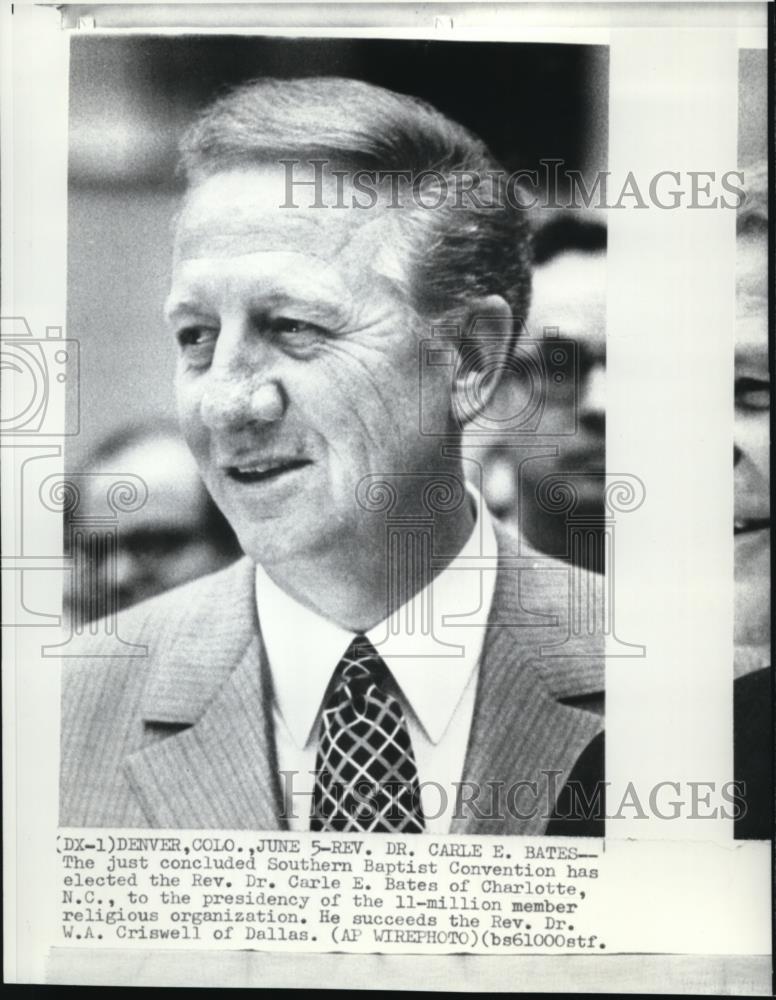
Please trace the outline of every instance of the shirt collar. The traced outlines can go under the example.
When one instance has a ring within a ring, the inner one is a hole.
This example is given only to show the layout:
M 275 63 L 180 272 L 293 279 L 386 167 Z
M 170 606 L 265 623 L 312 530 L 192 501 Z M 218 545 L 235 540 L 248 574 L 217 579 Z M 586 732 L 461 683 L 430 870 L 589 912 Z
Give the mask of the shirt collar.
M 391 616 L 366 633 L 388 665 L 409 706 L 431 742 L 438 743 L 447 728 L 480 657 L 495 584 L 495 572 L 477 571 L 466 562 L 496 556 L 496 539 L 491 517 L 477 490 L 468 487 L 475 506 L 475 525 L 469 538 L 457 556 L 427 587 Z M 272 676 L 275 706 L 297 747 L 305 747 L 316 735 L 316 721 L 332 674 L 355 634 L 333 623 L 303 605 L 280 589 L 261 566 L 256 566 L 256 597 L 260 626 Z M 407 623 L 420 621 L 420 611 L 422 607 L 432 607 L 433 633 L 425 636 Z M 465 628 L 452 619 L 469 616 Z

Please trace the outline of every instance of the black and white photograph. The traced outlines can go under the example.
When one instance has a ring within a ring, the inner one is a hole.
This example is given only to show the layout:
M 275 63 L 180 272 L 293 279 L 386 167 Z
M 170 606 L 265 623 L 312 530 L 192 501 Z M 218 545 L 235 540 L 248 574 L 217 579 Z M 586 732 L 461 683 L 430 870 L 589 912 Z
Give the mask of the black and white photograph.
M 605 223 L 556 206 L 574 204 L 568 174 L 582 185 L 606 150 L 607 53 L 604 47 L 374 40 L 139 38 L 75 39 L 71 51 L 70 302 L 81 337 L 81 445 L 97 442 L 72 480 L 71 539 L 84 570 L 73 575 L 72 622 L 84 656 L 66 667 L 62 727 L 62 825 L 449 833 L 602 834 L 603 627 L 581 634 L 568 609 L 603 587 L 583 575 L 602 572 L 605 453 Z M 126 472 L 137 508 L 117 520 L 114 548 L 96 526 Z M 567 538 L 564 489 L 576 492 L 586 525 Z M 540 90 L 532 105 L 505 114 L 504 94 L 529 90 Z M 174 404 L 183 440 L 160 418 Z M 122 290 L 94 315 L 93 302 L 108 288 Z M 108 614 L 115 629 L 85 621 Z M 108 137 L 125 135 L 122 156 Z
M 774 354 L 769 348 L 768 326 L 769 282 L 768 241 L 768 172 L 762 136 L 755 133 L 767 97 L 767 54 L 761 50 L 742 50 L 739 63 L 739 156 L 747 178 L 747 202 L 738 210 L 736 226 L 736 314 L 734 462 L 735 492 L 735 641 L 734 739 L 736 776 L 746 790 L 747 810 L 736 823 L 736 837 L 770 839 L 772 832 L 772 706 L 770 601 L 771 561 L 770 484 L 770 368 Z
M 761 995 L 772 989 L 773 684 L 771 668 L 770 421 L 773 338 L 769 201 L 774 159 L 768 80 L 772 9 L 766 3 L 156 4 L 22 4 L 4 11 L 3 240 L 2 362 L 4 750 L 7 981 L 91 985 L 300 987 Z

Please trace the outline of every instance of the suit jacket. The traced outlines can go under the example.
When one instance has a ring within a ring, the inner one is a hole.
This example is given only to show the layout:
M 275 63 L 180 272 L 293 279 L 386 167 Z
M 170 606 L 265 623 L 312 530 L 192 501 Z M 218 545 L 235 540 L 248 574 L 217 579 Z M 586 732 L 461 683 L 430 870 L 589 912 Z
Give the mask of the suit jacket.
M 118 617 L 117 633 L 124 642 L 147 646 L 147 655 L 105 656 L 105 642 L 84 637 L 80 656 L 64 663 L 60 799 L 60 824 L 67 826 L 93 826 L 283 830 L 272 724 L 271 680 L 256 611 L 254 566 L 247 557 L 232 566 L 132 608 Z M 476 702 L 462 780 L 482 790 L 453 822 L 452 833 L 543 834 L 560 792 L 580 758 L 602 728 L 601 716 L 569 703 L 602 690 L 603 662 L 601 641 L 594 636 L 582 655 L 567 655 L 571 647 L 558 645 L 558 657 L 542 657 L 540 648 L 562 643 L 569 630 L 569 579 L 580 571 L 536 553 L 517 537 L 498 528 L 499 568 L 480 664 Z M 529 807 L 534 798 L 507 799 L 507 791 L 516 781 L 536 783 L 536 810 Z
M 773 698 L 771 669 L 766 667 L 737 678 L 734 683 L 734 778 L 740 785 L 740 793 L 746 808 L 734 823 L 734 838 L 769 840 L 772 836 L 774 812 L 773 777 Z

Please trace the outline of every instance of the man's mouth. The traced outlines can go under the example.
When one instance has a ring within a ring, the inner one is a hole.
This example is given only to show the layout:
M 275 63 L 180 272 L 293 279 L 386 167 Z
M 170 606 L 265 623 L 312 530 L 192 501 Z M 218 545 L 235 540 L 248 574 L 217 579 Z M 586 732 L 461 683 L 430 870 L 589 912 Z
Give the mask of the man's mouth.
M 770 517 L 763 517 L 759 518 L 736 518 L 734 522 L 734 532 L 735 536 L 758 531 L 762 529 L 770 527 Z
M 276 479 L 287 473 L 297 470 L 311 464 L 310 460 L 295 458 L 275 458 L 241 464 L 227 467 L 226 472 L 229 478 L 236 482 L 247 484 L 266 482 Z

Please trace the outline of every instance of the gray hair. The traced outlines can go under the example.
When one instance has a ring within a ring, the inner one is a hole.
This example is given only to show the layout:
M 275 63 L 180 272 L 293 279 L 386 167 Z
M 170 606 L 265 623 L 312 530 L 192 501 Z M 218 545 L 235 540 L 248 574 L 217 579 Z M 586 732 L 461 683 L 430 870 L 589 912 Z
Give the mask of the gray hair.
M 413 178 L 433 170 L 444 177 L 450 196 L 432 208 L 405 201 L 404 211 L 396 213 L 404 233 L 414 305 L 423 315 L 445 316 L 466 306 L 467 301 L 492 294 L 503 296 L 516 319 L 525 319 L 530 299 L 530 244 L 524 213 L 508 196 L 506 174 L 480 139 L 424 101 L 357 80 L 332 76 L 295 79 L 262 78 L 242 85 L 215 100 L 199 116 L 181 141 L 181 166 L 189 186 L 227 168 L 288 158 L 329 159 L 357 170 L 409 172 Z M 463 198 L 462 191 L 475 196 Z

